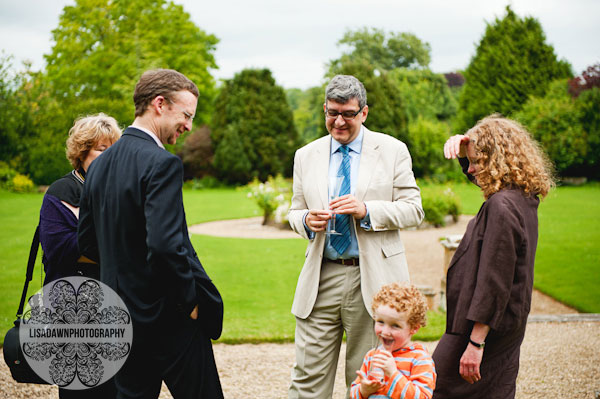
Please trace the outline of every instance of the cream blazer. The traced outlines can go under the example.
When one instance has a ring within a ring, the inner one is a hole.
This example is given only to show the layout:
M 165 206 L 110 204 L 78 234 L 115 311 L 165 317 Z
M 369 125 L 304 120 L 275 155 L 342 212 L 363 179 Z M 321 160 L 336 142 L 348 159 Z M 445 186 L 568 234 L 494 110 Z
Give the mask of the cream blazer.
M 352 225 L 357 237 L 359 252 L 362 296 L 366 307 L 370 314 L 372 298 L 382 285 L 394 282 L 409 281 L 408 268 L 399 229 L 420 225 L 424 216 L 419 189 L 414 178 L 410 154 L 404 143 L 388 135 L 369 131 L 365 126 L 355 196 L 366 204 L 369 212 L 372 230 L 366 232 L 356 219 Z M 308 239 L 303 222 L 305 212 L 309 209 L 328 209 L 328 177 L 331 137 L 327 135 L 312 142 L 296 151 L 294 164 L 292 204 L 289 213 L 289 223 L 295 232 Z M 304 320 L 311 312 L 316 300 L 325 242 L 325 232 L 319 232 L 308 244 L 305 254 L 306 258 L 298 280 L 291 313 Z

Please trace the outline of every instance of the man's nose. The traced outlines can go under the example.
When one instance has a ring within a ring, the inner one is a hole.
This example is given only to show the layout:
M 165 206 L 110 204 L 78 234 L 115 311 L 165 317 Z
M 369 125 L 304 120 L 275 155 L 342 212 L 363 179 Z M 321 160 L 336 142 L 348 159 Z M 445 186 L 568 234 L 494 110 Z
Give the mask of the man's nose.
M 344 125 L 346 122 L 344 118 L 343 119 L 342 114 L 338 114 L 334 122 L 335 122 L 336 125 Z

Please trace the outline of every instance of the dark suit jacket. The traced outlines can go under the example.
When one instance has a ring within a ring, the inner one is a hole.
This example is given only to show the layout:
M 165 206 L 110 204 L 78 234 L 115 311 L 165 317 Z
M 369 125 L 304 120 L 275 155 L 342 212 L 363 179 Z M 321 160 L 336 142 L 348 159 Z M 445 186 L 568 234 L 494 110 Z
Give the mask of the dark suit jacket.
M 538 225 L 537 212 L 539 201 L 538 197 L 528 197 L 520 189 L 504 189 L 488 197 L 475 218 L 470 221 L 465 234 L 449 266 L 447 277 L 447 333 L 469 334 L 475 321 L 489 325 L 494 332 L 504 334 L 524 328 L 530 308 L 534 273 L 534 262 L 538 236 Z
M 101 280 L 119 294 L 126 304 L 135 324 L 150 330 L 165 324 L 173 324 L 175 314 L 188 317 L 195 305 L 199 304 L 199 323 L 210 338 L 217 339 L 222 331 L 223 306 L 220 294 L 204 270 L 189 239 L 182 198 L 183 165 L 180 159 L 161 148 L 146 133 L 134 128 L 127 128 L 120 139 L 92 163 L 88 171 L 81 200 L 78 239 L 81 253 L 101 263 Z

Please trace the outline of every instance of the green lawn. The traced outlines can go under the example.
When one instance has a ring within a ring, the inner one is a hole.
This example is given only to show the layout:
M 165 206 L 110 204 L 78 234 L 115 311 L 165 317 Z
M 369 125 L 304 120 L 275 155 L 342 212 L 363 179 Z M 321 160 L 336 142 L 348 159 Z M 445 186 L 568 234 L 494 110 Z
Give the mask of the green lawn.
M 306 242 L 301 239 L 269 240 L 223 238 L 192 235 L 192 241 L 202 262 L 224 297 L 226 314 L 223 342 L 280 342 L 293 340 L 294 320 L 290 312 L 297 278 L 302 264 Z M 537 256 L 535 284 L 537 288 L 585 312 L 600 312 L 599 268 L 600 250 L 600 184 L 590 184 L 582 187 L 562 187 L 553 192 L 540 206 L 540 237 Z M 23 284 L 26 261 L 32 234 L 37 223 L 42 194 L 16 194 L 0 191 L 0 314 L 0 341 L 12 324 Z M 257 208 L 242 190 L 227 188 L 199 191 L 183 191 L 188 224 L 206 221 L 259 215 Z M 478 187 L 468 184 L 458 184 L 451 187 L 461 198 L 464 213 L 475 214 L 483 201 Z M 444 315 L 440 313 L 429 313 L 429 326 L 421 330 L 417 339 L 436 339 L 444 327 Z M 39 261 L 30 292 L 40 288 Z
M 539 290 L 583 312 L 600 313 L 600 184 L 589 184 L 582 187 L 561 187 L 552 193 L 541 203 L 539 211 L 539 240 L 536 258 L 534 286 Z
M 600 239 L 600 183 L 592 183 L 582 186 L 567 186 L 559 187 L 553 191 L 539 205 L 539 238 L 536 256 L 534 286 L 539 290 L 583 312 L 600 313 Z M 480 190 L 473 183 L 451 185 L 454 192 L 461 198 L 462 214 L 476 214 L 484 200 Z
M 225 321 L 222 342 L 230 343 L 251 342 L 293 342 L 295 324 L 294 317 L 290 312 L 297 280 L 303 263 L 306 243 L 303 239 L 245 239 L 223 238 L 200 235 L 192 235 L 192 242 L 198 253 L 205 268 L 222 294 L 225 306 Z M 429 325 L 421 330 L 416 338 L 424 340 L 434 340 L 439 338 L 445 327 L 445 315 L 438 312 L 429 312 Z

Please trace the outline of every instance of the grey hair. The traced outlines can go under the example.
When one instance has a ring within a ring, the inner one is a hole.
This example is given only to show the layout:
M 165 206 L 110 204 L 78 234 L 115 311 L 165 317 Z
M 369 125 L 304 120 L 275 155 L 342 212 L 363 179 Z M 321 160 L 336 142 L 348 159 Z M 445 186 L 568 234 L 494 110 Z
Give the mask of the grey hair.
M 341 104 L 345 104 L 349 101 L 354 98 L 358 99 L 359 107 L 362 109 L 367 103 L 367 95 L 363 84 L 356 78 L 350 75 L 336 75 L 331 80 L 327 86 L 326 90 L 325 101 L 334 101 Z

